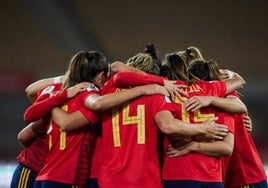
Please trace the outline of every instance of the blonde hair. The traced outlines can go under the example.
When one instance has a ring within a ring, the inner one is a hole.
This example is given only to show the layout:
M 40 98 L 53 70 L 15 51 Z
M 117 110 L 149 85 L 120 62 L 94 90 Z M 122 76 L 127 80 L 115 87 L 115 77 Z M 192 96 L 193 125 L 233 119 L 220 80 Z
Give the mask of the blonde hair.
M 139 53 L 134 56 L 128 59 L 126 64 L 129 66 L 131 66 L 141 70 L 147 73 L 158 75 L 160 74 L 160 70 L 157 64 L 153 63 L 153 61 L 152 57 L 148 54 L 143 53 Z
M 177 53 L 185 62 L 189 67 L 190 62 L 194 61 L 195 60 L 204 60 L 203 56 L 200 49 L 194 46 L 190 46 L 184 51 L 178 51 Z

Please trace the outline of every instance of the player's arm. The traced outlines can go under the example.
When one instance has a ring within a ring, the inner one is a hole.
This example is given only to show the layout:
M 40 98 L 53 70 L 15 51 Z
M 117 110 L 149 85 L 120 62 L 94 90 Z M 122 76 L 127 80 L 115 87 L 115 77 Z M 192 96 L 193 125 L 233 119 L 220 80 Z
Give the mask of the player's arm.
M 234 127 L 234 117 L 230 114 L 225 113 L 221 112 L 222 113 L 216 113 L 219 118 L 218 120 L 227 125 L 229 129 L 229 133 L 225 136 L 223 140 L 209 140 L 205 138 L 200 137 L 195 137 L 195 140 L 194 140 L 185 146 L 176 149 L 178 153 L 176 153 L 181 155 L 186 154 L 190 152 L 195 152 L 200 153 L 206 155 L 219 157 L 222 156 L 230 156 L 232 153 L 234 146 L 234 133 L 233 135 Z
M 86 99 L 85 106 L 89 109 L 96 111 L 103 111 L 119 105 L 130 100 L 140 96 L 142 95 L 146 95 L 161 94 L 167 96 L 169 95 L 165 88 L 159 85 L 155 84 L 148 84 L 150 85 L 146 85 L 134 87 L 130 89 L 125 89 L 118 92 L 113 93 L 100 96 L 100 95 L 95 94 L 90 96 Z
M 37 99 L 37 101 L 33 104 L 27 108 L 24 114 L 24 121 L 29 123 L 37 120 L 45 116 L 55 107 L 63 104 L 66 100 L 71 98 L 73 97 L 80 92 L 85 90 L 90 84 L 91 83 L 84 82 L 82 83 L 76 84 L 76 85 L 64 90 L 56 92 L 54 95 L 49 96 L 45 99 L 42 98 L 42 96 L 39 97 L 43 99 L 41 100 Z
M 183 88 L 187 88 L 188 86 L 184 84 L 176 84 L 176 81 L 167 80 L 162 77 L 150 74 L 143 73 L 143 74 L 136 72 L 120 72 L 116 74 L 112 77 L 112 78 L 117 88 L 118 87 L 122 87 L 137 86 L 149 84 L 158 84 L 164 86 L 170 94 L 170 95 L 173 101 L 176 95 L 177 96 L 181 99 L 181 95 L 185 96 L 189 95 L 181 89 Z
M 49 85 L 56 83 L 60 83 L 62 80 L 63 76 L 56 76 L 58 77 L 54 77 L 42 79 L 35 82 L 34 82 L 28 86 L 26 87 L 25 92 L 27 96 L 32 103 L 36 100 L 38 91 L 39 91 L 44 88 L 48 86 Z
M 168 95 L 168 93 L 163 87 L 156 84 L 152 84 L 150 85 L 138 86 L 130 89 L 126 89 L 119 92 L 108 94 L 102 96 L 98 94 L 92 94 L 86 99 L 85 104 L 85 108 L 95 111 L 104 111 L 119 105 L 127 101 L 142 95 L 146 95 L 159 94 Z M 56 124 L 64 130 L 70 131 L 87 125 L 92 124 L 96 121 L 96 118 L 90 122 L 90 118 L 86 118 L 80 111 L 76 111 L 71 113 L 68 113 L 59 108 L 54 108 L 52 111 L 52 118 Z M 96 116 L 91 110 L 92 114 L 91 117 Z M 88 109 L 88 113 L 90 112 Z
M 141 70 L 138 69 L 134 67 L 129 66 L 124 63 L 119 61 L 116 61 L 112 63 L 111 66 L 111 70 L 112 74 L 114 74 L 120 72 L 138 72 L 142 74 L 147 74 Z
M 39 121 L 33 122 L 29 124 L 18 133 L 17 138 L 20 143 L 24 146 L 26 147 L 30 145 L 35 137 L 46 133 L 46 128 L 48 123 L 48 119 L 40 119 Z
M 205 107 L 211 105 L 221 109 L 227 112 L 232 113 L 244 113 L 247 111 L 247 107 L 246 106 L 238 97 L 228 95 L 226 98 L 211 96 L 194 96 L 187 100 L 184 104 L 184 106 L 185 110 L 190 111 L 194 111 L 203 107 Z
M 231 156 L 234 146 L 234 137 L 233 133 L 229 132 L 225 138 L 221 141 L 207 142 L 199 142 L 193 141 L 179 148 L 174 148 L 170 145 L 167 150 L 166 154 L 170 157 L 176 157 L 181 156 L 187 154 L 191 152 L 194 152 L 206 155 L 217 157 L 227 156 Z
M 67 112 L 58 107 L 54 107 L 52 111 L 52 118 L 55 123 L 64 131 L 69 131 L 77 129 L 88 125 L 93 125 L 91 124 L 95 122 L 89 122 L 91 121 L 87 118 L 85 116 L 81 111 L 77 111 L 70 113 Z
M 145 73 L 131 72 L 120 72 L 116 74 L 110 79 L 113 79 L 114 82 L 116 87 L 123 87 L 134 86 L 138 86 L 148 84 L 155 84 L 164 85 L 164 78 L 154 75 Z
M 246 82 L 245 81 L 238 73 L 228 70 L 225 69 L 220 71 L 225 75 L 227 75 L 225 80 L 224 80 L 226 84 L 226 94 L 228 94 L 233 91 L 243 88 Z
M 227 126 L 213 122 L 217 119 L 210 119 L 207 121 L 201 124 L 197 125 L 190 124 L 174 118 L 170 111 L 166 110 L 164 110 L 159 112 L 154 116 L 154 118 L 161 131 L 166 134 L 176 134 L 186 136 L 190 136 L 203 135 L 208 138 L 210 138 L 222 140 L 227 135 L 228 131 L 228 130 Z
M 182 90 L 182 88 L 186 88 L 187 86 L 183 84 L 184 85 L 173 84 L 176 82 L 174 81 L 168 80 L 163 78 L 159 76 L 148 74 L 134 67 L 129 66 L 119 61 L 115 61 L 111 66 L 111 71 L 114 73 L 119 73 L 121 74 L 116 74 L 115 80 L 115 84 L 119 87 L 137 86 L 147 84 L 157 84 L 162 85 L 167 89 L 170 94 L 172 101 L 174 101 L 176 95 L 180 98 L 183 98 L 180 96 L 188 96 L 188 94 Z M 123 73 L 126 72 L 128 73 Z
M 23 118 L 24 118 L 24 121 L 28 123 L 36 121 L 41 118 L 45 116 L 56 106 L 63 104 L 66 99 L 67 101 L 67 92 L 68 91 L 64 90 L 60 92 L 58 92 L 53 96 L 40 101 L 37 100 L 37 101 L 30 106 L 25 110 Z
M 234 134 L 230 132 L 229 132 L 223 141 L 207 142 L 198 142 L 193 144 L 190 148 L 192 152 L 196 152 L 207 155 L 214 156 L 218 156 L 216 157 L 223 156 L 231 156 L 234 146 Z

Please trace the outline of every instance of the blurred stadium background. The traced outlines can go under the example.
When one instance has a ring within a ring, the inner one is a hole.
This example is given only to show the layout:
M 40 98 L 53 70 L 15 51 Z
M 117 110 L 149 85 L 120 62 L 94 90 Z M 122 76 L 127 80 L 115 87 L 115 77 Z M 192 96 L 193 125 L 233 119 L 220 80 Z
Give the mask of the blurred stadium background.
M 243 100 L 248 107 L 249 113 L 254 124 L 253 137 L 264 164 L 268 164 L 268 143 L 267 138 L 268 128 L 266 119 L 268 108 L 268 76 L 267 72 L 268 66 L 268 37 L 267 33 L 268 27 L 268 0 L 227 0 L 223 1 L 207 0 L 200 1 L 178 0 L 131 0 L 127 1 L 119 0 L 110 1 L 98 0 L 70 0 L 58 1 L 54 0 L 38 1 L 9 0 L 0 2 L 0 18 L 1 22 L 0 39 L 0 99 L 2 109 L 0 115 L 1 124 L 0 141 L 0 182 L 9 181 L 9 174 L 13 172 L 15 159 L 22 147 L 18 142 L 16 137 L 18 132 L 26 125 L 22 118 L 25 108 L 30 104 L 25 95 L 24 90 L 28 84 L 41 78 L 63 74 L 66 70 L 69 59 L 76 52 L 80 50 L 98 50 L 103 52 L 111 61 L 118 60 L 124 61 L 129 57 L 144 49 L 145 45 L 149 43 L 154 43 L 159 53 L 159 57 L 163 58 L 165 53 L 182 50 L 191 45 L 199 47 L 206 58 L 212 58 L 218 61 L 223 68 L 227 68 L 239 72 L 247 82 L 246 87 L 240 90 L 243 95 Z

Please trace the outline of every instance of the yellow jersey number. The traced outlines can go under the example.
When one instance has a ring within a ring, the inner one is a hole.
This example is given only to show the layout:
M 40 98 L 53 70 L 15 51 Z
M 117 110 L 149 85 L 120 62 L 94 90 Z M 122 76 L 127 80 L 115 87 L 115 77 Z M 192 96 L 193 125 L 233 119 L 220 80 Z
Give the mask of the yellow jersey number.
M 194 122 L 192 123 L 202 122 L 206 121 L 208 118 L 212 118 L 216 116 L 215 115 L 214 113 L 204 114 L 201 113 L 200 109 L 194 111 Z M 177 97 L 175 99 L 175 103 L 176 103 L 180 104 L 182 108 L 181 109 L 182 115 L 181 113 L 182 121 L 189 123 L 190 123 L 190 113 L 183 108 L 183 104 L 184 102 L 180 99 Z M 182 100 L 186 101 L 187 99 L 186 97 Z
M 214 113 L 202 114 L 200 110 L 200 109 L 194 111 L 193 117 L 193 121 L 195 122 L 190 122 L 190 112 L 186 111 L 184 108 L 183 103 L 185 102 L 182 102 L 187 100 L 186 96 L 183 100 L 182 98 L 182 100 L 177 97 L 175 99 L 175 103 L 177 103 L 181 105 L 181 115 L 182 121 L 189 123 L 201 123 L 205 121 L 209 118 L 214 118 L 215 116 L 215 114 Z M 203 136 L 195 136 L 195 140 L 200 141 L 206 142 L 210 142 L 212 140 L 207 138 Z
M 60 133 L 60 141 L 59 148 L 60 150 L 64 150 L 66 147 L 66 131 L 64 131 L 61 129 L 59 129 Z M 49 129 L 50 131 L 48 131 L 49 141 L 49 150 L 52 146 L 52 136 L 53 135 L 49 134 L 51 130 L 52 130 L 52 118 L 50 122 L 50 127 Z M 68 107 L 69 106 L 66 105 L 62 106 L 62 110 L 67 111 Z
M 145 109 L 144 105 L 138 105 L 137 108 L 137 115 L 133 116 L 129 116 L 129 112 L 130 106 L 129 104 L 123 106 L 122 115 L 122 120 L 121 125 L 125 126 L 126 125 L 136 124 L 137 126 L 137 143 L 140 144 L 144 144 L 145 142 Z M 120 126 L 119 117 L 119 108 L 117 107 L 112 110 L 112 121 L 113 137 L 114 145 L 115 147 L 119 147 L 121 146 L 120 133 L 120 129 L 119 124 Z

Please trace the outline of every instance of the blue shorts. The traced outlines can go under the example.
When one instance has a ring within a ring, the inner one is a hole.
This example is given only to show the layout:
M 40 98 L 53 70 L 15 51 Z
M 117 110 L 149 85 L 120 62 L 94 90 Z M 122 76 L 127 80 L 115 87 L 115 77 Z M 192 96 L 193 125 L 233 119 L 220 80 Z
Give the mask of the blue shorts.
M 219 182 L 204 182 L 189 180 L 164 180 L 163 182 L 164 188 L 224 188 L 223 183 Z
M 63 183 L 52 181 L 46 180 L 42 180 L 44 181 L 35 181 L 34 186 L 34 188 L 80 188 L 80 187 L 75 185 Z
M 30 169 L 22 164 L 18 164 L 13 174 L 11 182 L 10 188 L 21 188 L 25 187 L 29 188 L 33 188 L 33 186 L 35 181 L 36 175 L 37 177 L 37 172 L 34 171 Z
M 252 184 L 242 186 L 239 188 L 268 188 L 268 185 L 266 180 L 264 181 Z
M 96 178 L 92 178 L 88 179 L 87 183 L 86 188 L 99 188 L 98 181 L 98 179 Z

